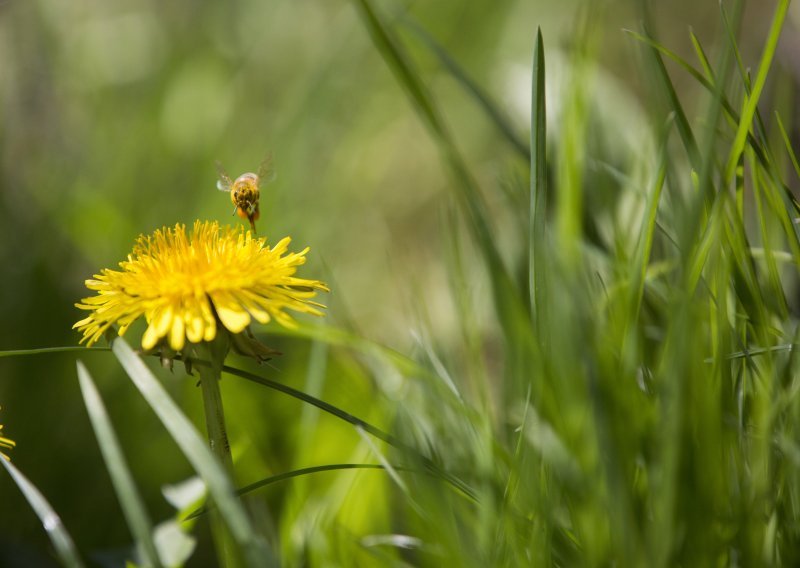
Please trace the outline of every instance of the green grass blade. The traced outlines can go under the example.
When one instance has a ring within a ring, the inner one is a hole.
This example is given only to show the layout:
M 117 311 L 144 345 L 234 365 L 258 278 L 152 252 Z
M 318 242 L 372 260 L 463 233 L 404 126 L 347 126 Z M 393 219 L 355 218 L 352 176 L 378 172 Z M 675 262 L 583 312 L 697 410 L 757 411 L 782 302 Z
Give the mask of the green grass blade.
M 375 437 L 400 449 L 414 451 L 412 449 L 394 436 L 359 418 L 331 404 L 282 383 L 268 379 L 252 373 L 226 365 L 223 368 L 223 372 L 236 376 L 286 394 L 301 401 L 314 406 L 354 426 L 362 428 Z M 193 364 L 200 365 L 209 363 L 193 359 Z
M 424 29 L 412 20 L 406 18 L 401 22 L 412 31 L 439 61 L 442 65 L 475 101 L 498 130 L 519 155 L 527 159 L 531 150 L 519 136 L 505 114 L 478 83 L 471 78 L 468 74 L 438 42 Z
M 658 44 L 645 27 L 641 36 L 650 40 L 646 42 L 650 47 L 650 53 L 656 75 L 660 81 L 662 90 L 666 95 L 670 109 L 675 113 L 675 121 L 677 129 L 692 166 L 698 172 L 701 168 L 701 160 L 696 140 L 679 98 L 656 45 Z
M 61 346 L 59 347 L 54 347 L 14 350 L 6 350 L 0 351 L 0 358 L 4 357 L 25 356 L 46 354 L 55 353 L 65 353 L 73 352 L 77 353 L 92 352 L 106 352 L 110 351 L 110 348 L 104 347 L 94 347 L 88 348 L 84 346 Z
M 241 497 L 264 487 L 287 480 L 317 473 L 335 471 L 358 470 L 378 470 L 383 471 L 387 469 L 384 465 L 378 464 L 348 463 L 340 464 L 329 464 L 298 469 L 271 476 L 247 485 L 237 490 L 236 494 Z M 209 509 L 206 505 L 192 512 L 186 516 L 185 520 L 190 520 L 198 517 L 206 513 Z M 404 466 L 398 465 L 390 466 L 396 471 L 424 473 L 430 474 L 432 472 L 424 472 Z M 454 488 L 461 491 L 460 487 L 453 485 Z
M 776 119 L 782 138 L 796 174 L 800 179 L 800 164 L 794 151 L 791 142 L 778 112 L 776 110 L 775 115 Z
M 704 50 L 693 30 L 690 30 L 690 37 L 696 54 L 705 74 L 709 81 L 713 83 L 714 79 L 714 74 L 712 68 Z
M 728 15 L 727 11 L 723 3 L 720 4 L 720 10 L 727 37 L 731 47 L 732 52 L 737 62 L 737 66 L 744 89 L 746 97 L 750 97 L 752 93 L 752 83 L 750 74 L 750 70 L 745 68 L 736 38 L 736 29 L 740 28 L 742 22 L 743 8 L 743 2 L 738 2 L 734 7 L 732 22 Z M 755 123 L 752 133 L 748 128 L 748 138 L 754 148 L 761 152 L 761 144 L 752 142 L 752 137 L 756 134 L 760 136 L 763 140 L 767 140 L 766 130 L 757 105 L 754 114 Z M 737 120 L 736 128 L 740 124 Z
M 457 196 L 470 225 L 475 239 L 488 264 L 488 270 L 493 286 L 494 299 L 499 317 L 504 323 L 503 328 L 510 329 L 515 326 L 516 311 L 523 305 L 514 281 L 504 263 L 497 247 L 486 212 L 488 207 L 464 160 L 460 154 L 431 95 L 414 68 L 409 57 L 399 42 L 374 10 L 370 0 L 353 0 L 378 51 L 412 101 L 414 107 L 431 134 L 455 180 L 454 186 L 458 191 Z
M 235 494 L 233 484 L 220 464 L 193 425 L 169 396 L 166 391 L 142 360 L 127 344 L 121 337 L 113 341 L 112 350 L 137 388 L 150 405 L 196 471 L 203 479 L 233 537 L 242 548 L 251 566 L 268 566 L 268 553 L 265 549 L 265 545 L 259 542 L 244 509 Z
M 738 125 L 740 120 L 739 115 L 723 92 L 715 87 L 714 76 L 703 49 L 696 38 L 692 33 L 692 39 L 699 57 L 708 76 L 705 76 L 681 56 L 654 40 L 631 30 L 623 30 L 637 40 L 648 45 L 673 61 L 683 69 L 715 97 L 719 97 L 719 101 L 727 117 L 733 121 L 734 125 Z M 763 151 L 753 134 L 748 132 L 748 141 L 754 149 L 759 160 L 764 165 L 769 164 Z M 736 48 L 733 49 L 736 54 Z
M 408 56 L 400 47 L 396 39 L 382 22 L 368 0 L 355 0 L 356 6 L 364 21 L 376 47 L 396 77 L 401 86 L 407 91 L 412 102 L 423 117 L 425 125 L 438 137 L 442 135 L 445 131 L 444 123 L 438 108 L 433 104 L 432 99 L 426 88 L 419 79 L 417 74 Z
M 153 532 L 152 525 L 121 450 L 120 445 L 100 395 L 90 375 L 82 362 L 78 361 L 77 368 L 80 385 L 85 404 L 108 471 L 128 525 L 139 544 L 148 564 L 157 568 L 161 566 L 157 550 L 152 538 Z
M 748 150 L 745 155 L 750 163 L 751 183 L 752 192 L 756 207 L 756 211 L 767 270 L 769 282 L 772 288 L 769 295 L 777 304 L 779 314 L 782 319 L 788 316 L 788 308 L 781 282 L 775 255 L 771 243 L 770 220 L 768 219 L 763 197 L 768 190 L 766 183 L 762 185 L 761 172 L 756 165 L 752 150 Z
M 676 53 L 654 39 L 650 37 L 629 29 L 623 29 L 623 31 L 638 41 L 647 45 L 664 55 L 676 63 L 707 89 L 713 90 L 712 76 L 706 77 L 685 59 Z
M 742 59 L 740 50 L 739 50 L 736 38 L 736 33 L 723 3 L 720 1 L 720 12 L 726 34 L 736 62 L 738 71 L 746 89 L 749 93 L 751 87 L 750 79 Z M 737 28 L 741 23 L 743 2 L 738 2 L 734 8 L 734 19 Z
M 530 177 L 529 252 L 529 290 L 532 313 L 541 337 L 547 326 L 547 317 L 545 312 L 547 295 L 545 280 L 546 275 L 544 253 L 546 249 L 546 211 L 547 203 L 546 118 L 545 81 L 545 58 L 541 29 L 538 29 L 532 64 L 531 141 L 530 161 L 531 169 Z
M 59 516 L 53 509 L 49 503 L 37 488 L 12 464 L 1 457 L 0 462 L 12 478 L 40 520 L 55 549 L 57 555 L 63 565 L 72 568 L 83 568 L 84 565 L 80 559 L 72 539 L 63 524 Z
M 264 487 L 290 479 L 323 472 L 334 471 L 357 470 L 371 469 L 374 470 L 385 470 L 384 466 L 379 464 L 362 464 L 346 463 L 344 464 L 328 464 L 297 469 L 268 477 L 238 489 L 235 493 L 240 497 L 246 495 Z M 206 505 L 188 514 L 184 520 L 194 519 L 206 513 L 209 509 Z M 408 469 L 401 466 L 394 466 L 396 470 L 405 471 Z
M 632 295 L 629 325 L 633 325 L 638 318 L 644 293 L 645 281 L 653 244 L 653 240 L 657 223 L 658 210 L 667 172 L 667 137 L 666 133 L 663 142 L 659 167 L 653 181 L 653 186 L 648 195 L 641 227 L 639 232 L 640 236 L 634 260 L 633 282 L 631 287 Z
M 789 0 L 780 0 L 774 16 L 760 62 L 758 72 L 752 86 L 751 93 L 746 99 L 732 147 L 727 162 L 724 179 L 728 182 L 732 180 L 741 156 L 757 109 L 757 105 L 765 83 L 777 46 L 778 41 L 789 6 Z
M 359 428 L 377 438 L 420 459 L 425 466 L 435 474 L 442 477 L 455 486 L 463 493 L 474 500 L 476 493 L 468 485 L 457 477 L 443 470 L 433 462 L 421 454 L 417 450 L 390 434 L 345 411 L 338 408 L 331 404 L 281 383 L 238 369 L 228 366 L 224 366 L 223 371 L 230 374 L 284 393 L 306 403 L 310 404 Z M 193 360 L 194 364 L 207 364 L 206 362 Z

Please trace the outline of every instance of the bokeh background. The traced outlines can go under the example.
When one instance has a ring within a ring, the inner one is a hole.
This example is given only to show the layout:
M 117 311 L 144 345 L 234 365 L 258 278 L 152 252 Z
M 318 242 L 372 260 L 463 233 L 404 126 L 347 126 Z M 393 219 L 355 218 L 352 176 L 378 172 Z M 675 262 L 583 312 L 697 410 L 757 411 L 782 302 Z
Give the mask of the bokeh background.
M 448 295 L 442 233 L 455 196 L 438 151 L 373 44 L 351 2 L 291 0 L 211 2 L 4 0 L 0 5 L 0 350 L 76 345 L 80 336 L 69 328 L 82 316 L 73 304 L 87 294 L 82 281 L 124 259 L 137 235 L 199 218 L 236 224 L 227 195 L 215 190 L 217 159 L 234 175 L 254 169 L 271 150 L 278 178 L 262 192 L 260 233 L 272 242 L 291 234 L 295 248 L 312 247 L 303 275 L 330 282 L 327 321 L 404 353 L 412 352 L 422 319 L 443 344 L 457 329 L 456 305 Z M 619 158 L 641 150 L 651 128 L 649 89 L 637 66 L 641 46 L 622 29 L 639 29 L 640 13 L 637 2 L 454 0 L 447 2 L 382 2 L 377 5 L 398 30 L 438 102 L 495 215 L 501 241 L 510 186 L 526 179 L 527 169 L 472 100 L 402 21 L 410 18 L 434 37 L 498 104 L 523 140 L 528 137 L 531 53 L 537 25 L 542 28 L 547 52 L 551 136 L 558 137 L 559 79 L 569 74 L 570 54 L 579 34 L 590 28 L 598 89 L 587 97 L 598 120 L 620 125 L 597 140 L 599 151 Z M 48 497 L 86 556 L 110 559 L 131 541 L 97 448 L 78 389 L 74 353 L 0 358 L 0 422 L 18 445 L 12 459 Z M 347 460 L 360 441 L 351 428 L 324 417 L 312 416 L 296 401 L 228 378 L 223 381 L 242 484 L 294 467 Z M 404 378 L 358 371 L 370 365 L 362 356 L 275 335 L 270 341 L 285 354 L 260 372 L 307 390 L 376 423 L 387 424 L 386 402 L 403 398 Z M 191 470 L 108 352 L 80 355 L 98 382 L 154 519 L 173 514 L 159 488 L 191 476 Z M 7 476 L 0 475 L 0 562 L 50 566 L 49 545 L 40 524 Z M 717 0 L 652 2 L 656 31 L 663 43 L 691 59 L 690 28 L 712 49 L 721 35 Z M 745 63 L 756 65 L 774 3 L 760 0 L 748 3 L 740 45 Z M 201 424 L 200 397 L 193 380 L 177 369 L 158 372 L 183 407 Z M 794 4 L 775 67 L 792 82 L 798 76 L 797 35 L 800 7 Z M 353 527 L 364 521 L 370 492 L 344 490 L 342 501 Z M 669 67 L 690 113 L 698 87 L 688 77 Z M 273 509 L 290 506 L 288 489 L 276 488 L 261 494 Z M 477 273 L 473 288 L 477 319 L 488 287 Z M 190 564 L 214 563 L 207 538 Z M 323 380 L 309 385 L 309 362 L 324 365 Z M 324 421 L 308 436 L 309 422 Z

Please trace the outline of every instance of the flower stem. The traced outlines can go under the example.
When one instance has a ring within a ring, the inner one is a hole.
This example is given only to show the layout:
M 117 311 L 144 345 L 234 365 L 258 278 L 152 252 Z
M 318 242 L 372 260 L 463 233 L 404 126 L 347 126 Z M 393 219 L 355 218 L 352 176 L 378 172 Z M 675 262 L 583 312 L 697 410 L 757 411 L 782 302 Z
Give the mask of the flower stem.
M 198 365 L 208 440 L 212 451 L 232 479 L 234 475 L 233 463 L 227 433 L 221 394 L 219 383 L 224 360 L 229 347 L 227 334 L 218 334 L 218 338 L 211 342 L 198 345 L 196 349 L 198 356 L 209 360 L 210 365 Z M 241 564 L 236 545 L 228 529 L 218 511 L 215 509 L 210 512 L 211 529 L 220 565 L 224 567 L 238 566 Z
M 212 366 L 198 366 L 200 374 L 200 379 L 208 439 L 212 450 L 228 473 L 233 475 L 233 463 L 226 429 L 223 405 L 219 386 L 220 372 L 212 361 Z

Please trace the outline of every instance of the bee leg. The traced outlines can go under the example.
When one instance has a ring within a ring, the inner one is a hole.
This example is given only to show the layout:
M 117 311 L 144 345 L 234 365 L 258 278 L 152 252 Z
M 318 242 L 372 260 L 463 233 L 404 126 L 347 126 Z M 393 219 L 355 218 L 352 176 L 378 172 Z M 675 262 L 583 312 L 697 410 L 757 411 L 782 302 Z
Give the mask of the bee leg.
M 236 206 L 235 205 L 232 212 L 232 216 L 236 214 L 238 207 Z
M 255 223 L 253 219 L 251 218 L 249 218 L 250 223 L 253 234 L 255 235 L 257 231 L 256 230 Z

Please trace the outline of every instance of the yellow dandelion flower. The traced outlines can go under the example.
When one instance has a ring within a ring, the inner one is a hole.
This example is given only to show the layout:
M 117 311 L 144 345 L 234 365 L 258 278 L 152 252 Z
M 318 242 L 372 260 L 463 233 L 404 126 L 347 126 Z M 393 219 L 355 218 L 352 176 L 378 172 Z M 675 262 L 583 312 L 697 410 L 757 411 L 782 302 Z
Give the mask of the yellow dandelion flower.
M 256 238 L 241 228 L 220 227 L 218 222 L 196 222 L 189 237 L 183 225 L 157 230 L 152 236 L 140 236 L 127 260 L 119 264 L 121 270 L 104 269 L 85 285 L 98 294 L 84 299 L 75 306 L 91 313 L 73 326 L 84 334 L 80 342 L 92 346 L 111 325 L 118 324 L 120 336 L 142 315 L 148 324 L 142 339 L 142 347 L 148 351 L 164 340 L 174 351 L 182 351 L 186 339 L 193 344 L 215 340 L 220 322 L 232 334 L 239 334 L 254 320 L 266 324 L 272 319 L 289 328 L 297 325 L 286 309 L 321 316 L 324 306 L 311 300 L 318 291 L 329 290 L 322 282 L 294 277 L 297 267 L 305 263 L 308 247 L 297 253 L 287 253 L 290 237 L 283 238 L 273 247 L 267 246 L 264 239 Z
M 3 425 L 0 423 L 0 457 L 10 461 L 10 458 L 1 450 L 6 449 L 12 449 L 16 445 L 14 441 L 10 439 L 3 436 L 2 433 Z

